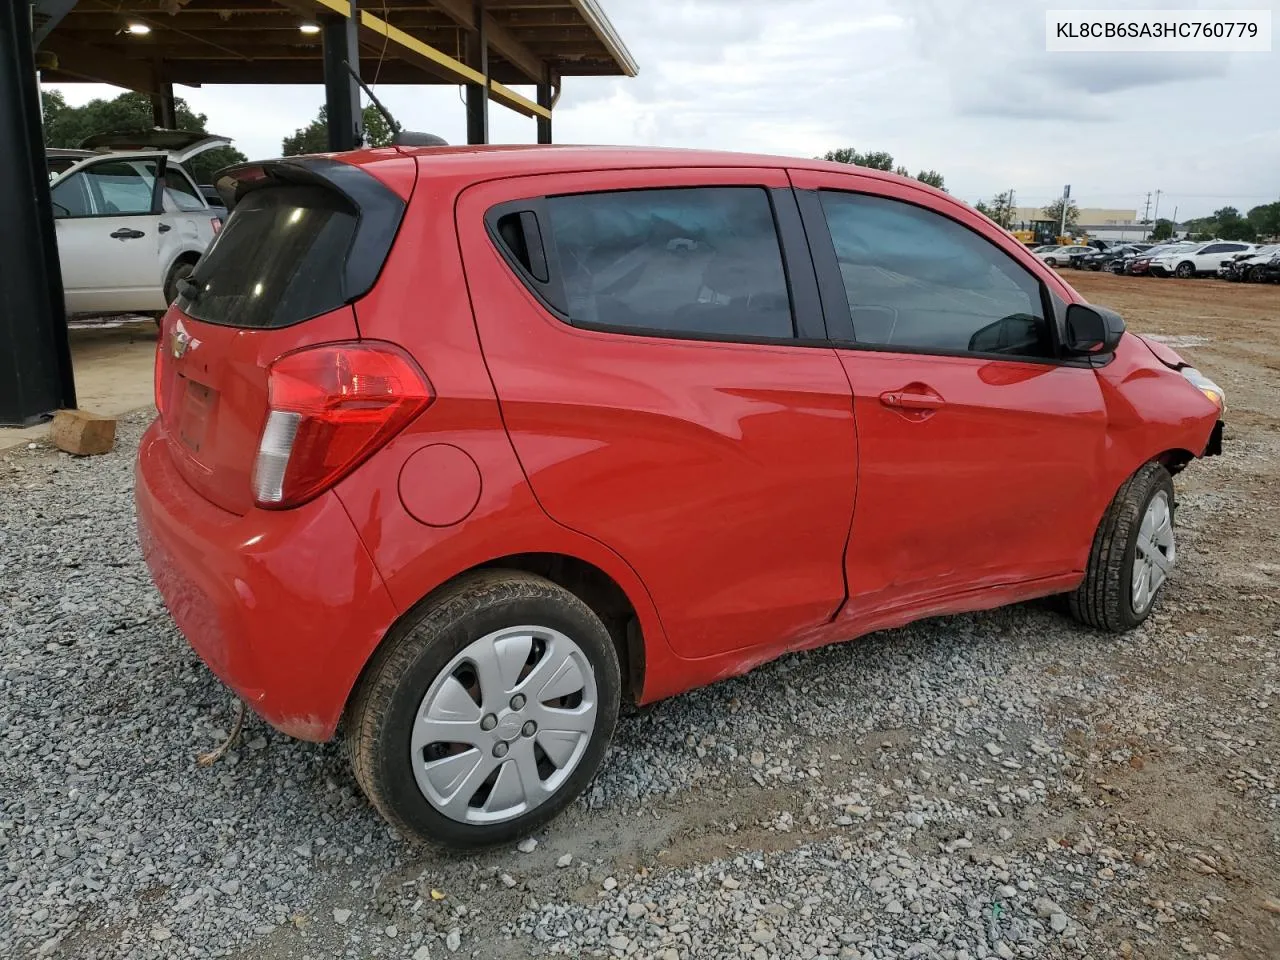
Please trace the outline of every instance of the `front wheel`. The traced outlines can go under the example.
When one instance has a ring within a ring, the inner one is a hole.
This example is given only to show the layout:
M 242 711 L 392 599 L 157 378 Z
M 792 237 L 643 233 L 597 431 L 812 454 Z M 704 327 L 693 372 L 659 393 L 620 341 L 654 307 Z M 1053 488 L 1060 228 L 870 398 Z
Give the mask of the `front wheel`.
M 1192 263 L 1184 261 L 1178 265 L 1175 271 L 1175 275 L 1179 278 L 1184 279 L 1189 279 L 1193 277 L 1196 271 Z
M 1133 629 L 1146 619 L 1176 560 L 1176 552 L 1173 527 L 1174 493 L 1171 474 L 1160 464 L 1153 461 L 1146 464 L 1123 484 L 1107 509 L 1095 534 L 1083 583 L 1068 598 L 1069 610 L 1075 618 L 1090 626 L 1111 632 L 1123 632 Z
M 1056 259 L 1053 257 L 1047 257 L 1044 262 L 1051 267 L 1056 267 L 1057 263 Z
M 378 812 L 410 838 L 460 850 L 509 842 L 547 822 L 583 791 L 598 771 L 610 741 L 618 713 L 621 687 L 618 659 L 610 635 L 595 613 L 573 594 L 546 579 L 519 571 L 489 570 L 464 577 L 429 600 L 376 653 L 359 684 L 347 715 L 346 744 L 356 779 Z

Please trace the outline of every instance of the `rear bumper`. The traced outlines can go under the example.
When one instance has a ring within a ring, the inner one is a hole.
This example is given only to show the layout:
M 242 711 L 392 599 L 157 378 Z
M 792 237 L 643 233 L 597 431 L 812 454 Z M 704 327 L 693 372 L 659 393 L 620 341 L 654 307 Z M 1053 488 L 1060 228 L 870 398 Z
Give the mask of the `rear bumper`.
M 213 672 L 274 728 L 303 740 L 324 741 L 333 735 L 351 689 L 366 660 L 397 616 L 395 607 L 347 513 L 331 491 L 293 511 L 251 511 L 243 516 L 223 511 L 196 493 L 175 468 L 158 424 L 152 424 L 142 439 L 136 469 L 135 492 L 139 541 L 153 579 L 180 631 Z

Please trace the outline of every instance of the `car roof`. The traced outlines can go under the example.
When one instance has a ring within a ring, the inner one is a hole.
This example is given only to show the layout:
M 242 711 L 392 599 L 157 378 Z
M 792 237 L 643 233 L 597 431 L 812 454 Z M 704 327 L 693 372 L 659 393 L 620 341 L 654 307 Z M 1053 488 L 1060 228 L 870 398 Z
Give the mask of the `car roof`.
M 510 144 L 371 148 L 338 155 L 345 161 L 356 164 L 370 163 L 400 155 L 414 156 L 438 166 L 442 172 L 463 172 L 481 178 L 608 169 L 702 167 L 779 168 L 804 169 L 862 175 L 887 182 L 906 184 L 954 201 L 955 197 L 912 178 L 874 169 L 812 158 L 665 147 Z

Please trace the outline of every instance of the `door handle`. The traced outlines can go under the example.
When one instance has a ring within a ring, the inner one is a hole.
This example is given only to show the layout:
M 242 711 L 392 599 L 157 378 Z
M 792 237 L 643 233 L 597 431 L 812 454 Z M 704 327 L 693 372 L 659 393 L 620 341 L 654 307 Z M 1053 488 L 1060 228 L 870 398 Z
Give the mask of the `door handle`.
M 937 409 L 945 405 L 945 400 L 939 395 L 929 392 L 924 392 L 918 389 L 905 389 L 882 393 L 880 397 L 881 402 L 886 406 L 909 410 L 932 410 Z
M 172 229 L 171 225 L 164 223 L 158 224 L 158 232 L 162 234 L 167 232 Z
M 112 238 L 121 239 L 121 240 L 139 238 L 145 236 L 144 232 L 139 230 L 128 228 L 121 228 L 109 234 Z

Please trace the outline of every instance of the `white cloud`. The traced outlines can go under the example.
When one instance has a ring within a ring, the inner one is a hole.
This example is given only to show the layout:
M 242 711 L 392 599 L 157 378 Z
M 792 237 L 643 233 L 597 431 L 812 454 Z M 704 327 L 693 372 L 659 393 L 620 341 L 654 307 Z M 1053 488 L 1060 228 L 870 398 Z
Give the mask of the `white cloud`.
M 1244 208 L 1280 197 L 1280 98 L 1280 62 L 1274 54 L 1148 55 L 1047 54 L 1044 50 L 1044 9 L 1109 5 L 1096 0 L 785 0 L 604 0 L 604 6 L 641 66 L 638 78 L 567 78 L 555 118 L 555 137 L 560 142 L 643 144 L 742 150 L 808 157 L 839 146 L 888 151 L 910 169 L 936 168 L 955 194 L 970 201 L 1013 187 L 1023 203 L 1047 202 L 1069 181 L 1081 205 L 1139 207 L 1148 190 L 1162 189 L 1162 213 L 1177 204 L 1180 216 L 1196 216 L 1228 203 Z M 233 137 L 252 157 L 277 154 L 281 138 L 312 119 L 324 97 L 321 87 L 210 86 L 179 91 L 195 109 L 208 114 L 210 128 Z M 383 87 L 377 92 L 406 127 L 439 133 L 451 142 L 465 141 L 465 114 L 457 87 Z M 491 139 L 497 142 L 533 142 L 534 122 L 495 105 L 490 110 Z M 1242 6 L 1237 3 L 1163 0 L 1161 7 Z M 1280 24 L 1280 0 L 1252 0 L 1243 7 L 1269 7 Z M 85 86 L 64 86 L 73 103 L 88 98 Z

